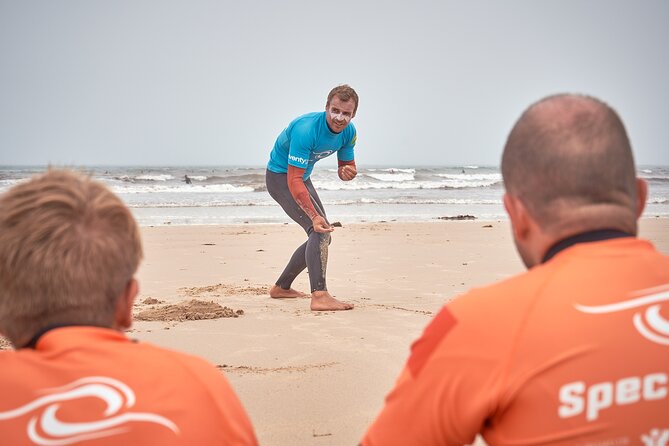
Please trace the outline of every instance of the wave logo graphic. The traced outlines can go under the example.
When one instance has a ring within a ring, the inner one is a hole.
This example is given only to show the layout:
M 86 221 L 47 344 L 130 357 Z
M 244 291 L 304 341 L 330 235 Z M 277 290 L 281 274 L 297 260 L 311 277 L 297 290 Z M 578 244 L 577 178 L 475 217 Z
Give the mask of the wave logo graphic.
M 320 160 L 329 156 L 336 151 L 332 149 L 331 149 L 319 152 L 313 152 L 310 161 Z
M 46 394 L 18 408 L 0 413 L 0 421 L 16 418 L 32 412 L 39 412 L 29 420 L 27 427 L 27 435 L 33 443 L 46 446 L 67 445 L 91 439 L 117 435 L 131 429 L 125 425 L 130 422 L 145 422 L 159 424 L 178 434 L 179 430 L 175 423 L 164 417 L 152 413 L 132 412 L 121 412 L 135 405 L 136 398 L 132 389 L 122 382 L 108 377 L 87 377 L 58 388 L 45 389 L 42 393 Z M 106 405 L 103 419 L 97 421 L 81 422 L 66 422 L 58 419 L 57 413 L 62 403 L 90 397 L 101 399 Z
M 669 345 L 669 321 L 662 316 L 661 311 L 663 302 L 669 301 L 669 285 L 663 285 L 663 286 L 642 290 L 632 294 L 632 299 L 625 301 L 612 304 L 597 306 L 587 306 L 575 304 L 575 308 L 582 312 L 592 314 L 598 314 L 613 313 L 637 308 L 646 307 L 645 310 L 638 310 L 633 316 L 633 324 L 642 336 L 655 343 L 663 345 Z

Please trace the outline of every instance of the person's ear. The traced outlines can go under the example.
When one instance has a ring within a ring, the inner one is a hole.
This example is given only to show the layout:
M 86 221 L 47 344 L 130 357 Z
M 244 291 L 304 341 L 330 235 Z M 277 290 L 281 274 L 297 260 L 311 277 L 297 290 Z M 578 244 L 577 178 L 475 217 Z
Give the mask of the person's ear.
M 132 324 L 132 311 L 134 302 L 139 290 L 139 286 L 138 281 L 133 277 L 127 284 L 122 293 L 117 300 L 115 309 L 114 328 L 121 331 L 130 328 Z
M 503 197 L 504 206 L 511 221 L 514 238 L 517 240 L 524 240 L 527 236 L 530 228 L 530 224 L 525 206 L 518 197 L 505 193 Z
M 645 208 L 648 192 L 648 184 L 644 179 L 638 178 L 636 180 L 636 191 L 637 195 L 636 210 L 636 215 L 637 219 L 640 218 Z

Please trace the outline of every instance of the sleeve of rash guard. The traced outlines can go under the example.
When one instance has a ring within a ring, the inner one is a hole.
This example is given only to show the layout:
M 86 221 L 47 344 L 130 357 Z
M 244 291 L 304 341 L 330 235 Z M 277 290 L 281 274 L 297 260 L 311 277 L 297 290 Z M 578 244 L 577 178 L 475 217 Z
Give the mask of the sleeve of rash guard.
M 354 147 L 356 143 L 357 139 L 357 133 L 353 124 L 349 124 L 349 127 L 352 127 L 353 133 L 348 143 L 337 152 L 337 156 L 339 161 L 343 161 L 345 162 L 354 160 Z
M 307 215 L 311 219 L 318 215 L 318 214 L 314 207 L 307 189 L 304 183 L 303 176 L 305 172 L 305 169 L 299 168 L 289 164 L 287 176 L 288 187 L 294 200 Z
M 312 141 L 313 137 L 308 128 L 298 124 L 292 131 L 288 156 L 288 165 L 297 167 L 306 170 L 309 164 L 309 159 L 311 155 L 311 148 L 313 145 L 314 141 Z
M 410 357 L 394 388 L 388 396 L 381 412 L 361 441 L 362 446 L 425 445 L 463 445 L 472 443 L 482 427 L 491 410 L 491 399 L 494 394 L 494 365 L 486 355 L 468 346 L 466 331 L 446 306 L 427 327 L 421 337 L 413 344 Z

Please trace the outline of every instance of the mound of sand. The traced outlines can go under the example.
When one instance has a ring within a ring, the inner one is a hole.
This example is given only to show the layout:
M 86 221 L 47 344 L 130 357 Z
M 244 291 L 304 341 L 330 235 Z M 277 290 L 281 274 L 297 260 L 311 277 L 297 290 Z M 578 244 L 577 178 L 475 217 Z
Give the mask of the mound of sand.
M 148 309 L 142 310 L 134 315 L 134 320 L 147 321 L 178 321 L 195 320 L 237 317 L 244 314 L 243 310 L 234 310 L 211 301 L 203 301 L 194 299 L 176 304 L 157 305 Z
M 12 345 L 11 344 L 7 339 L 1 336 L 0 337 L 0 350 L 8 350 L 12 349 Z

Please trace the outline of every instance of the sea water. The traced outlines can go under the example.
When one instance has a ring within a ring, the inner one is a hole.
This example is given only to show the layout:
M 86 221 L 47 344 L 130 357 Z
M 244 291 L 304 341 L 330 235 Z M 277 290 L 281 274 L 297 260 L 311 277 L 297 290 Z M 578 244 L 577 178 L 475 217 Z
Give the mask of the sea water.
M 358 175 L 353 181 L 343 182 L 338 178 L 336 166 L 317 166 L 311 178 L 331 222 L 338 221 L 342 223 L 392 221 L 431 221 L 443 218 L 474 218 L 485 221 L 506 219 L 501 198 L 504 191 L 499 167 L 469 165 L 465 166 L 417 167 L 406 166 L 388 167 L 358 167 Z M 265 167 L 204 166 L 200 167 L 112 166 L 71 167 L 86 172 L 107 185 L 128 205 L 141 225 L 193 225 L 263 223 L 283 223 L 291 221 L 267 193 L 265 183 Z M 644 217 L 669 217 L 669 166 L 640 166 L 637 174 L 648 181 L 650 194 Z M 22 167 L 2 166 L 0 170 L 0 193 L 36 173 L 43 172 L 47 167 Z

